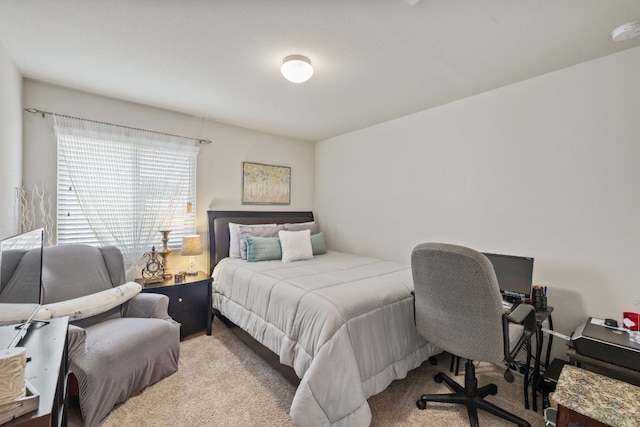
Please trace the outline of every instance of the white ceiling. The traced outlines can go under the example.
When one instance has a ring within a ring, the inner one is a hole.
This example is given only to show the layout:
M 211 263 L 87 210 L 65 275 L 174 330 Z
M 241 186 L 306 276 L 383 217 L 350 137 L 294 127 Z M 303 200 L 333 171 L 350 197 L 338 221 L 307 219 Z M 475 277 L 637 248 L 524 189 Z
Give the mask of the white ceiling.
M 622 42 L 613 42 L 609 34 L 615 26 L 640 18 L 640 0 L 422 0 L 417 2 L 404 0 L 40 0 L 0 0 L 0 38 L 23 76 L 103 95 L 191 114 L 235 125 L 311 141 L 321 140 L 640 45 L 640 37 Z M 310 57 L 316 72 L 307 83 L 295 84 L 286 81 L 278 71 L 283 57 L 298 53 Z

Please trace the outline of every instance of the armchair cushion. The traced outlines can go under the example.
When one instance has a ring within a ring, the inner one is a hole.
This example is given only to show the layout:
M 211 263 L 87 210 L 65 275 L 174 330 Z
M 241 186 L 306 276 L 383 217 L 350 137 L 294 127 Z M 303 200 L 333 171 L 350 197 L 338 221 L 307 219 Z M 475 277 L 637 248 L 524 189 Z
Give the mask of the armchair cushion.
M 86 426 L 96 426 L 107 416 L 114 406 L 141 392 L 144 388 L 177 371 L 179 354 L 179 324 L 165 320 L 148 318 L 120 318 L 101 322 L 86 328 L 86 352 L 82 353 L 82 347 L 78 339 L 70 349 L 69 371 L 75 375 L 78 381 L 80 396 L 80 407 Z
M 119 278 L 112 278 L 101 248 L 85 245 L 62 245 L 46 248 L 43 258 L 43 270 L 42 274 L 43 288 L 43 303 L 49 303 L 63 301 L 99 292 L 119 285 L 125 282 L 124 278 L 118 283 Z M 108 251 L 109 264 L 113 264 L 113 251 Z
M 123 256 L 117 248 L 110 246 L 100 247 L 78 244 L 71 244 L 44 248 L 42 273 L 42 303 L 47 304 L 69 300 L 110 289 L 125 282 Z M 114 308 L 110 310 L 85 319 L 73 321 L 76 325 L 83 327 L 106 320 L 120 317 L 120 308 Z

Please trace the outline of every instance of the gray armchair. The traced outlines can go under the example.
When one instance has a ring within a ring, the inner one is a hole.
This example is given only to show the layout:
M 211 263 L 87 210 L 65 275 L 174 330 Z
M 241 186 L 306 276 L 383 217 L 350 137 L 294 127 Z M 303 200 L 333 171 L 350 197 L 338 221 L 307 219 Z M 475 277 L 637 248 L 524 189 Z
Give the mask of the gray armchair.
M 524 345 L 527 350 L 526 377 L 530 360 L 530 339 L 536 328 L 535 312 L 532 306 L 520 304 L 510 315 L 505 314 L 494 269 L 490 261 L 482 254 L 474 250 L 460 246 L 437 243 L 424 243 L 413 249 L 411 261 L 415 292 L 415 317 L 417 330 L 428 341 L 452 354 L 467 359 L 465 367 L 465 387 L 461 386 L 443 373 L 438 373 L 433 380 L 439 383 L 444 381 L 454 393 L 437 395 L 422 395 L 417 402 L 418 409 L 426 409 L 427 401 L 464 404 L 467 409 L 471 426 L 478 426 L 478 408 L 521 426 L 529 426 L 528 422 L 486 401 L 484 397 L 497 394 L 497 385 L 489 384 L 479 388 L 475 372 L 474 360 L 495 363 L 505 362 L 512 363 Z M 513 377 L 507 368 L 504 379 L 513 381 Z
M 127 302 L 103 313 L 72 322 L 68 333 L 69 371 L 77 380 L 81 412 L 86 426 L 96 426 L 107 416 L 114 406 L 141 392 L 146 387 L 175 372 L 178 368 L 180 338 L 179 327 L 167 314 L 168 297 L 157 294 L 138 294 Z M 63 245 L 45 248 L 43 253 L 42 296 L 43 304 L 55 303 L 101 292 L 123 284 L 125 280 L 123 257 L 116 247 L 96 247 L 85 245 Z

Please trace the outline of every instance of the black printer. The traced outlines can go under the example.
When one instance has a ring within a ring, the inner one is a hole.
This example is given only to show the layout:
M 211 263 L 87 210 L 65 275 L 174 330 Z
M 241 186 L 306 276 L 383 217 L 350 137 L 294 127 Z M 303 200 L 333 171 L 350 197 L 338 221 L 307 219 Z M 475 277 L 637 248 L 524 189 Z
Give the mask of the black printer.
M 640 371 L 640 344 L 630 340 L 630 336 L 628 331 L 621 328 L 606 326 L 603 320 L 590 317 L 585 322 L 580 324 L 573 333 L 571 337 L 571 341 L 577 353 L 634 370 Z

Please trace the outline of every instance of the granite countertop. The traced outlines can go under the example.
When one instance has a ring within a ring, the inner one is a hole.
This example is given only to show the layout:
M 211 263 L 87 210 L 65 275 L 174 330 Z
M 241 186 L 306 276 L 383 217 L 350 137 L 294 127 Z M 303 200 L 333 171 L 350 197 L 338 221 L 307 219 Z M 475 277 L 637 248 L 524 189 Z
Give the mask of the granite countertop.
M 570 365 L 565 365 L 560 375 L 554 397 L 557 403 L 578 413 L 614 427 L 640 427 L 640 387 L 636 386 Z

